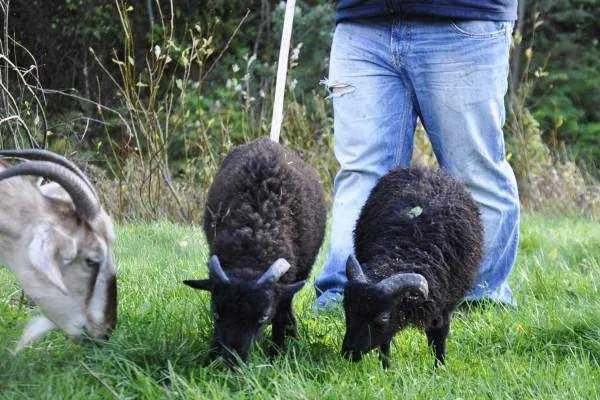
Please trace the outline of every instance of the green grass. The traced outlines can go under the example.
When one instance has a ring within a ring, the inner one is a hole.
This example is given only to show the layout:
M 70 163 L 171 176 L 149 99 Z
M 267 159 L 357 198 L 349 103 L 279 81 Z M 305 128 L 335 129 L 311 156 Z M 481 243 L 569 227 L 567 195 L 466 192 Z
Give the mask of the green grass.
M 10 353 L 28 316 L 36 312 L 21 305 L 19 286 L 6 270 L 0 272 L 0 398 L 83 398 L 87 400 L 113 398 L 345 398 L 450 398 L 455 399 L 600 398 L 600 225 L 593 221 L 566 217 L 551 219 L 526 214 L 522 226 L 521 252 L 510 282 L 520 306 L 513 310 L 497 306 L 458 311 L 455 316 L 448 344 L 448 364 L 436 371 L 422 332 L 411 329 L 397 335 L 392 353 L 392 368 L 386 371 L 381 369 L 374 353 L 356 365 L 341 358 L 339 351 L 344 331 L 343 316 L 334 314 L 315 316 L 310 309 L 315 295 L 308 287 L 295 300 L 301 339 L 292 343 L 281 357 L 271 361 L 263 354 L 268 344 L 262 339 L 254 349 L 249 363 L 236 372 L 216 367 L 202 367 L 196 360 L 207 348 L 211 330 L 207 296 L 181 285 L 181 279 L 206 275 L 207 249 L 200 229 L 161 223 L 124 225 L 120 227 L 116 251 L 119 267 L 119 326 L 105 347 L 73 344 L 57 332 L 16 356 Z

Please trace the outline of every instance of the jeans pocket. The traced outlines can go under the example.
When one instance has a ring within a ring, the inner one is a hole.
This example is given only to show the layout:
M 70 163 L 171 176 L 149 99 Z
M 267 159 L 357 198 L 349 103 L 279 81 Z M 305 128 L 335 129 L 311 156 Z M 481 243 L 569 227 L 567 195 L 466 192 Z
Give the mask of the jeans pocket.
M 453 20 L 451 23 L 453 30 L 460 35 L 471 38 L 479 38 L 484 39 L 505 36 L 509 22 L 503 21 L 472 20 Z

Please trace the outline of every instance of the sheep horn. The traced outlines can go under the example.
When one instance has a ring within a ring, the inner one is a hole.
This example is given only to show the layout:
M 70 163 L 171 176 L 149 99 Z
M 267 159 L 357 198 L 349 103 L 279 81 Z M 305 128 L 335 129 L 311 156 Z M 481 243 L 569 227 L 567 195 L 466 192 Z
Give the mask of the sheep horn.
M 360 264 L 355 255 L 351 254 L 347 259 L 346 268 L 346 274 L 350 282 L 367 282 L 367 279 L 364 273 Z
M 230 281 L 224 270 L 223 270 L 218 257 L 217 255 L 214 255 L 210 258 L 209 263 L 209 269 L 217 278 L 223 282 L 227 283 L 231 282 Z
M 423 275 L 416 273 L 401 273 L 392 276 L 381 281 L 377 285 L 385 294 L 395 294 L 399 292 L 407 292 L 409 291 L 426 298 L 428 297 L 428 283 Z
M 256 282 L 257 285 L 261 285 L 265 283 L 275 283 L 290 269 L 291 265 L 283 258 L 278 258 L 269 268 Z
M 0 156 L 15 158 L 19 158 L 36 161 L 48 161 L 63 166 L 71 171 L 84 181 L 97 200 L 100 199 L 99 198 L 95 189 L 85 174 L 73 163 L 64 157 L 55 153 L 46 150 L 38 149 L 29 149 L 25 150 L 0 150 Z
M 82 183 L 80 178 L 74 173 L 68 169 L 59 165 L 45 161 L 31 161 L 16 165 L 0 172 L 0 180 L 6 179 L 12 177 L 26 175 L 39 176 L 56 182 L 69 194 L 75 206 L 76 211 L 83 219 L 92 220 L 97 216 L 100 211 L 99 205 L 96 199 L 91 196 L 88 189 Z

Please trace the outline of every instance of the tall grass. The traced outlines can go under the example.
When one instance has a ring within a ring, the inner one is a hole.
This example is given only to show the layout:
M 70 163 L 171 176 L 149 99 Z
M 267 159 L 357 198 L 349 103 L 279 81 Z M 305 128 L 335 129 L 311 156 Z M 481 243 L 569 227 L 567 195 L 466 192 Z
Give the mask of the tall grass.
M 48 132 L 45 111 L 45 100 L 40 91 L 41 87 L 38 74 L 38 66 L 34 55 L 21 46 L 18 41 L 9 34 L 9 22 L 10 0 L 0 0 L 0 9 L 2 13 L 2 31 L 0 39 L 0 148 L 9 147 L 19 148 L 45 146 Z M 27 55 L 27 59 L 17 62 L 13 55 L 17 46 Z
M 112 108 L 119 110 L 125 135 L 118 140 L 113 139 L 110 132 L 106 131 L 106 142 L 110 148 L 111 166 L 119 184 L 119 193 L 128 192 L 138 196 L 139 214 L 144 215 L 159 215 L 163 208 L 161 202 L 166 190 L 178 210 L 180 219 L 190 220 L 190 212 L 173 181 L 170 165 L 169 150 L 174 137 L 181 128 L 182 118 L 173 118 L 175 108 L 180 108 L 186 103 L 192 81 L 192 74 L 203 75 L 207 60 L 214 51 L 210 36 L 202 36 L 206 33 L 198 26 L 189 29 L 182 45 L 175 42 L 173 4 L 171 0 L 169 14 L 165 14 L 157 1 L 158 23 L 152 33 L 151 47 L 143 60 L 136 60 L 133 31 L 129 14 L 134 10 L 122 1 L 115 1 L 122 29 L 124 46 L 121 59 L 116 56 L 112 60 L 118 67 L 119 74 L 115 76 L 96 58 L 116 88 L 120 103 Z M 198 89 L 202 81 L 195 81 Z M 124 208 L 122 203 L 117 208 Z M 124 152 L 126 157 L 119 156 Z
M 519 189 L 521 201 L 526 208 L 543 211 L 554 214 L 569 213 L 588 215 L 600 215 L 600 183 L 592 174 L 586 173 L 585 165 L 578 164 L 564 149 L 560 152 L 551 152 L 543 137 L 543 133 L 538 122 L 530 111 L 531 94 L 537 78 L 543 72 L 537 71 L 531 73 L 531 63 L 534 50 L 529 46 L 522 56 L 524 60 L 520 77 L 512 77 L 513 80 L 519 79 L 519 83 L 508 98 L 508 118 L 505 130 L 507 134 L 507 157 L 514 169 Z M 539 27 L 538 21 L 533 21 L 534 27 Z
M 132 29 L 129 14 L 132 10 L 122 3 L 115 1 L 122 27 L 124 47 L 121 58 L 114 57 L 113 61 L 118 67 L 119 75 L 110 74 L 109 68 L 103 68 L 117 89 L 119 103 L 111 107 L 111 113 L 102 116 L 106 122 L 111 120 L 124 128 L 124 134 L 115 133 L 107 122 L 104 142 L 110 150 L 107 156 L 113 178 L 104 174 L 97 183 L 105 188 L 101 193 L 108 193 L 107 204 L 114 204 L 113 214 L 127 218 L 147 218 L 166 217 L 174 220 L 199 221 L 202 215 L 203 193 L 210 183 L 223 157 L 233 146 L 266 134 L 269 128 L 267 119 L 272 89 L 270 83 L 265 83 L 259 91 L 265 100 L 260 114 L 254 113 L 255 97 L 252 69 L 257 54 L 244 56 L 244 69 L 234 66 L 222 93 L 218 96 L 224 103 L 204 94 L 204 81 L 222 58 L 247 16 L 242 18 L 228 41 L 219 50 L 212 40 L 211 30 L 220 28 L 219 21 L 215 21 L 212 26 L 193 26 L 183 38 L 174 38 L 174 25 L 173 4 L 164 14 L 157 2 L 158 20 L 152 35 L 153 41 L 144 60 L 140 61 L 135 59 Z M 283 130 L 283 142 L 304 154 L 308 161 L 318 166 L 326 186 L 330 184 L 335 166 L 328 158 L 330 151 L 330 122 L 324 99 L 316 95 L 303 105 L 293 97 L 292 83 L 288 82 L 289 98 Z M 111 194 L 118 192 L 117 202 Z

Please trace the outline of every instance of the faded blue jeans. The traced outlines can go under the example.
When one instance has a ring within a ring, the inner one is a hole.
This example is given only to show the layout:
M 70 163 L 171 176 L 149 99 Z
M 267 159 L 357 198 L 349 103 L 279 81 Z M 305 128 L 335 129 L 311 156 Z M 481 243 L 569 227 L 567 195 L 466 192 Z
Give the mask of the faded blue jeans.
M 465 183 L 479 206 L 485 231 L 485 256 L 474 287 L 467 298 L 474 299 L 489 299 L 508 304 L 514 303 L 507 279 L 516 258 L 519 228 L 519 200 L 514 174 L 506 159 L 502 128 L 505 120 L 504 98 L 507 88 L 512 22 L 476 21 L 449 21 L 430 19 L 399 18 L 394 20 L 368 20 L 339 23 L 336 28 L 331 51 L 329 78 L 325 82 L 329 89 L 334 109 L 335 155 L 341 167 L 335 179 L 331 246 L 323 271 L 317 279 L 317 309 L 341 299 L 346 282 L 345 261 L 353 249 L 353 229 L 363 204 L 379 178 L 393 168 L 410 164 L 417 117 L 423 123 L 440 167 Z

